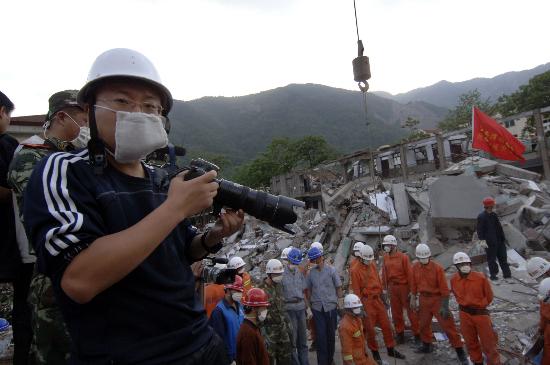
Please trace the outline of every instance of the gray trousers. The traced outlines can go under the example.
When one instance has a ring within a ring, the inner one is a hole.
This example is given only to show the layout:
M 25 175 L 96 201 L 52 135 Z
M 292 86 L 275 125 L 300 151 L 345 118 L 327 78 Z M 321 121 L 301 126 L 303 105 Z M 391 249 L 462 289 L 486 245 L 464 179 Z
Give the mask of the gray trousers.
M 289 317 L 292 331 L 293 350 L 292 357 L 292 365 L 309 365 L 308 360 L 307 334 L 306 331 L 306 315 L 305 310 L 286 310 Z

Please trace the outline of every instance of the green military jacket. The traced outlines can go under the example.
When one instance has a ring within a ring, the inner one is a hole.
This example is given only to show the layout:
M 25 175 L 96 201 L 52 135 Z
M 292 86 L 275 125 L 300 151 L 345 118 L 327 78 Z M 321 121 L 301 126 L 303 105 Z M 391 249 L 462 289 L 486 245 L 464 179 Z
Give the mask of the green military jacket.
M 268 308 L 268 312 L 267 317 L 263 324 L 264 334 L 268 344 L 268 352 L 272 357 L 276 351 L 288 351 L 288 347 L 292 348 L 290 334 L 290 321 L 285 309 L 282 285 L 281 283 L 273 285 L 270 285 L 264 281 L 262 287 L 268 296 L 270 305 Z

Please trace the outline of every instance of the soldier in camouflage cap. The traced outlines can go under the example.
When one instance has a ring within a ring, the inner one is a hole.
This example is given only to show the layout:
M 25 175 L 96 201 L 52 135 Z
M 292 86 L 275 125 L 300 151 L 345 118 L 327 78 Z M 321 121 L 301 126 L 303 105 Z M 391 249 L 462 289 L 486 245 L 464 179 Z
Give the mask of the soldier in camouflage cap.
M 44 157 L 52 153 L 60 151 L 68 151 L 85 146 L 89 137 L 89 133 L 87 125 L 87 115 L 76 101 L 77 90 L 65 90 L 52 95 L 49 100 L 49 108 L 44 126 L 44 144 L 23 144 L 18 148 L 10 165 L 8 176 L 8 181 L 12 188 L 16 198 L 21 220 L 22 218 L 24 190 L 35 166 Z M 35 270 L 34 274 L 30 283 L 29 302 L 31 307 L 33 338 L 31 347 L 30 364 L 66 364 L 70 349 L 70 339 L 60 311 L 55 301 L 52 285 L 48 278 Z M 32 264 L 35 260 L 33 248 L 26 242 L 19 242 L 23 263 Z
M 264 335 L 267 344 L 270 361 L 270 364 L 285 365 L 290 365 L 293 349 L 291 337 L 290 320 L 286 312 L 284 302 L 282 283 L 284 269 L 282 263 L 276 259 L 270 259 L 266 266 L 266 271 L 267 277 L 264 281 L 262 288 L 268 294 L 270 306 L 267 317 L 263 325 Z

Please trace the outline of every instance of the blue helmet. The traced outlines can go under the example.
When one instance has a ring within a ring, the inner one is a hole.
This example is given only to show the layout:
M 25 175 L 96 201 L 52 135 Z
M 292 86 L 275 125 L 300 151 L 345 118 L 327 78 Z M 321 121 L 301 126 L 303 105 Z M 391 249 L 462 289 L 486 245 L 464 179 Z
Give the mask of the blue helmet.
M 287 257 L 289 261 L 293 264 L 298 265 L 302 262 L 302 255 L 299 249 L 295 248 L 292 248 L 288 253 Z
M 315 247 L 311 248 L 310 248 L 308 252 L 308 256 L 309 260 L 313 260 L 323 255 L 323 253 L 319 248 Z

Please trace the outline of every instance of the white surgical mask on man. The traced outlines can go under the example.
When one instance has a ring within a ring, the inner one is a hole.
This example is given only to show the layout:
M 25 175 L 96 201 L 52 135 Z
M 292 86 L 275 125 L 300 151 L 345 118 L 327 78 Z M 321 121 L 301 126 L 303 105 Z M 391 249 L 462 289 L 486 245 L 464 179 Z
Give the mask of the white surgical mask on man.
M 264 309 L 260 311 L 258 316 L 258 320 L 261 322 L 265 321 L 265 318 L 266 320 L 268 310 L 266 309 Z
M 391 246 L 387 245 L 385 245 L 384 244 L 383 249 L 386 253 L 390 253 L 391 249 L 392 249 Z
M 116 144 L 114 152 L 107 150 L 115 159 L 118 163 L 127 163 L 143 159 L 152 152 L 168 145 L 168 138 L 163 124 L 164 117 L 157 115 L 138 112 L 132 112 L 118 111 L 99 105 L 94 107 L 109 110 L 116 113 L 115 142 Z
M 429 262 L 429 258 L 419 258 L 419 262 L 424 265 L 427 265 Z
M 87 147 L 87 144 L 91 137 L 90 136 L 90 132 L 89 127 L 85 126 L 80 126 L 69 114 L 64 112 L 64 114 L 68 116 L 79 128 L 79 132 L 76 138 L 70 141 L 71 144 L 77 149 L 79 149 Z
M 241 292 L 233 292 L 231 295 L 231 296 L 233 300 L 233 301 L 238 302 L 240 303 L 243 295 Z
M 357 315 L 361 314 L 362 310 L 362 308 L 360 307 L 356 307 L 358 308 L 354 308 L 353 307 L 352 312 Z
M 283 279 L 282 275 L 277 275 L 279 276 L 272 276 L 271 279 L 274 283 L 281 283 Z
M 459 270 L 460 270 L 461 273 L 465 274 L 469 274 L 471 272 L 471 268 L 470 265 L 465 265 L 461 266 Z

